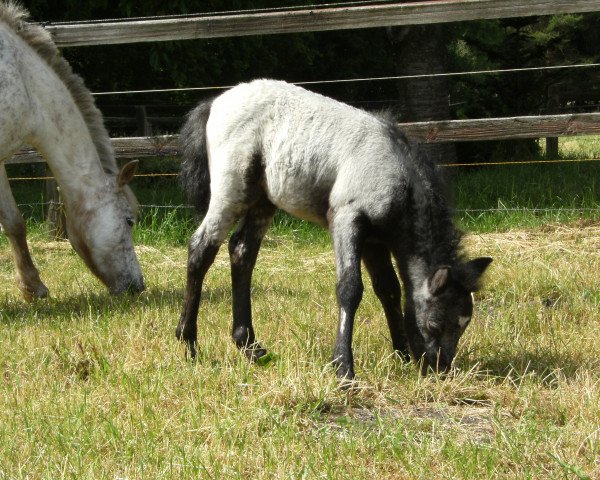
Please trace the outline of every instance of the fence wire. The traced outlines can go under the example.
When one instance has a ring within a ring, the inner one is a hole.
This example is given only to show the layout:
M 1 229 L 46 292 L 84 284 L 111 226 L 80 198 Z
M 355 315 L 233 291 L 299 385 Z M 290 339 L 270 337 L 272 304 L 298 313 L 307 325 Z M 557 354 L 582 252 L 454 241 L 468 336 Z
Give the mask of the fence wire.
M 393 76 L 369 77 L 307 81 L 291 82 L 295 85 L 301 86 L 352 83 L 398 80 L 419 79 L 442 77 L 452 77 L 514 73 L 532 72 L 539 71 L 551 71 L 563 69 L 575 69 L 599 67 L 600 63 L 590 63 L 586 64 L 578 64 L 547 66 L 515 68 L 511 69 L 495 69 L 454 72 Z M 96 96 L 119 95 L 146 94 L 202 91 L 221 90 L 226 90 L 234 87 L 236 85 L 217 85 L 211 86 L 172 88 L 139 90 L 125 90 L 115 91 L 93 92 L 92 95 Z
M 600 213 L 600 207 L 594 208 L 590 207 L 584 208 L 560 208 L 556 207 L 550 208 L 522 207 L 499 207 L 495 208 L 479 208 L 456 209 L 454 210 L 456 214 L 483 214 L 487 213 L 500 214 L 519 213 L 542 214 L 567 214 Z M 567 159 L 545 160 L 536 160 L 493 162 L 465 163 L 442 164 L 441 167 L 473 167 L 496 166 L 516 166 L 546 164 L 575 164 L 595 162 L 599 162 L 600 158 L 592 158 L 588 159 Z M 154 209 L 191 210 L 195 207 L 188 205 L 179 205 L 139 204 L 140 209 L 150 210 Z M 46 202 L 24 203 L 17 205 L 20 207 L 41 207 L 46 208 L 50 206 L 61 208 L 65 205 L 57 201 L 48 201 Z M 179 173 L 143 173 L 134 175 L 137 177 L 156 178 L 159 177 L 176 177 Z M 53 176 L 42 176 L 38 177 L 13 177 L 8 179 L 12 181 L 54 180 Z
M 591 158 L 589 159 L 560 159 L 536 160 L 485 162 L 462 163 L 440 164 L 440 167 L 448 168 L 461 167 L 473 167 L 496 166 L 518 166 L 544 164 L 574 164 L 596 162 L 600 162 L 600 158 Z M 178 173 L 142 173 L 133 175 L 136 178 L 148 178 L 171 177 L 175 177 L 179 175 Z M 38 176 L 34 177 L 9 177 L 8 181 L 19 181 L 54 180 L 54 176 Z
M 590 207 L 582 208 L 566 208 L 560 207 L 548 208 L 526 207 L 496 207 L 498 208 L 476 209 L 453 209 L 456 214 L 487 213 L 579 213 L 600 212 L 600 207 L 594 208 Z M 139 204 L 138 208 L 147 210 L 158 209 L 187 210 L 192 210 L 195 208 L 190 205 L 169 205 L 147 204 Z M 50 201 L 46 202 L 26 203 L 17 204 L 19 208 L 24 207 L 46 207 L 51 206 L 61 208 L 65 206 L 62 202 Z

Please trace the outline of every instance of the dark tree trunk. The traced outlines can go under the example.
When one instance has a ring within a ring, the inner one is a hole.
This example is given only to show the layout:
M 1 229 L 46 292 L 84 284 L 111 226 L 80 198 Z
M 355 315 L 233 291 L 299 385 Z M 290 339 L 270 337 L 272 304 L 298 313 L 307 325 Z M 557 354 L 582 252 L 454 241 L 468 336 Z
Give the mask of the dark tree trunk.
M 392 28 L 388 30 L 393 49 L 397 74 L 401 76 L 423 75 L 447 72 L 448 57 L 445 25 L 428 25 Z M 446 77 L 424 77 L 398 80 L 400 120 L 404 122 L 419 121 L 445 120 L 450 118 L 449 99 L 449 89 Z M 431 143 L 422 145 L 423 151 L 431 158 L 438 163 L 453 163 L 456 159 L 456 151 L 453 143 Z

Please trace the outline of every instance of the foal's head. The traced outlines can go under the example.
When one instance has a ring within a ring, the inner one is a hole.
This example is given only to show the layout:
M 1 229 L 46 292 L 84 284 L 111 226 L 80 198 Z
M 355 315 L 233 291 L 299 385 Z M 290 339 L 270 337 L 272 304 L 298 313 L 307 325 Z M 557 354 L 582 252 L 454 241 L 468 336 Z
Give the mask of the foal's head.
M 413 296 L 415 310 L 417 329 L 416 335 L 412 335 L 411 346 L 414 355 L 417 360 L 422 360 L 422 372 L 426 373 L 430 368 L 437 372 L 444 373 L 448 371 L 454 358 L 458 342 L 470 322 L 473 311 L 473 292 L 477 290 L 481 276 L 492 260 L 487 256 L 453 266 L 440 266 L 427 278 Z
M 67 212 L 67 228 L 69 239 L 73 247 L 82 258 L 90 269 L 109 289 L 111 293 L 116 294 L 126 291 L 139 292 L 145 289 L 142 273 L 133 246 L 132 229 L 137 211 L 137 202 L 127 183 L 132 179 L 137 167 L 137 162 L 130 162 L 122 168 L 118 175 L 107 175 L 105 184 L 90 189 L 89 195 L 78 200 L 72 212 Z

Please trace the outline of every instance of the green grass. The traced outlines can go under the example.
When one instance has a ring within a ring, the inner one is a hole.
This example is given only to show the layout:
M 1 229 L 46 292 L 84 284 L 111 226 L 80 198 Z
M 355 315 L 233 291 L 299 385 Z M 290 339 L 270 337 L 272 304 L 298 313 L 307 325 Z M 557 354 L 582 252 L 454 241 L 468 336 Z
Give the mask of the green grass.
M 452 168 L 447 171 L 451 181 L 453 198 L 459 225 L 467 231 L 483 232 L 506 231 L 515 228 L 536 228 L 549 223 L 562 223 L 600 220 L 600 161 L 552 164 L 483 166 Z M 175 177 L 137 177 L 132 186 L 142 207 L 135 239 L 137 244 L 185 244 L 197 224 L 192 209 L 186 206 Z M 27 182 L 15 181 L 12 185 L 15 196 L 33 231 L 41 234 L 45 227 L 39 223 L 44 219 L 44 185 L 42 181 Z M 600 159 L 600 136 L 562 138 L 560 142 L 559 158 L 571 160 Z M 328 237 L 321 229 L 279 213 L 274 221 L 273 232 L 280 234 L 292 234 L 300 240 L 326 242 Z M 140 174 L 177 173 L 178 159 L 162 158 L 141 161 Z M 43 166 L 10 165 L 9 176 L 38 176 L 46 174 Z M 545 145 L 540 141 L 540 154 L 531 160 L 543 159 Z
M 596 135 L 595 136 L 569 137 L 560 138 L 559 149 L 559 156 L 563 158 L 576 159 L 589 159 L 594 158 L 598 159 L 600 156 L 600 136 Z M 545 153 L 543 149 L 541 153 Z
M 494 166 L 466 169 L 459 172 L 453 172 L 454 197 L 459 222 L 467 231 L 506 231 L 512 228 L 535 228 L 550 222 L 570 222 L 578 220 L 600 220 L 600 161 L 595 163 Z
M 583 162 L 503 165 L 475 167 L 452 168 L 449 172 L 453 187 L 452 191 L 459 223 L 468 231 L 507 231 L 512 228 L 536 228 L 549 223 L 561 223 L 579 221 L 596 221 L 600 219 L 600 161 L 587 161 L 591 159 L 600 159 L 600 136 L 560 138 L 559 147 L 559 160 L 583 160 Z M 530 160 L 544 160 L 545 143 L 540 140 L 540 155 Z

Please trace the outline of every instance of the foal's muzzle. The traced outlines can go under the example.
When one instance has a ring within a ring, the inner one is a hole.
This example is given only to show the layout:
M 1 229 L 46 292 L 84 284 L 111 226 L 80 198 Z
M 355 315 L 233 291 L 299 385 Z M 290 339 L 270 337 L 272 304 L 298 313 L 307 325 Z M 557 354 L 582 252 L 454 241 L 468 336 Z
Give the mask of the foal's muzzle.
M 452 364 L 453 359 L 449 358 L 441 352 L 438 354 L 429 354 L 427 353 L 423 355 L 420 366 L 421 368 L 421 374 L 425 376 L 430 373 L 434 373 L 442 376 L 446 374 L 450 371 Z

